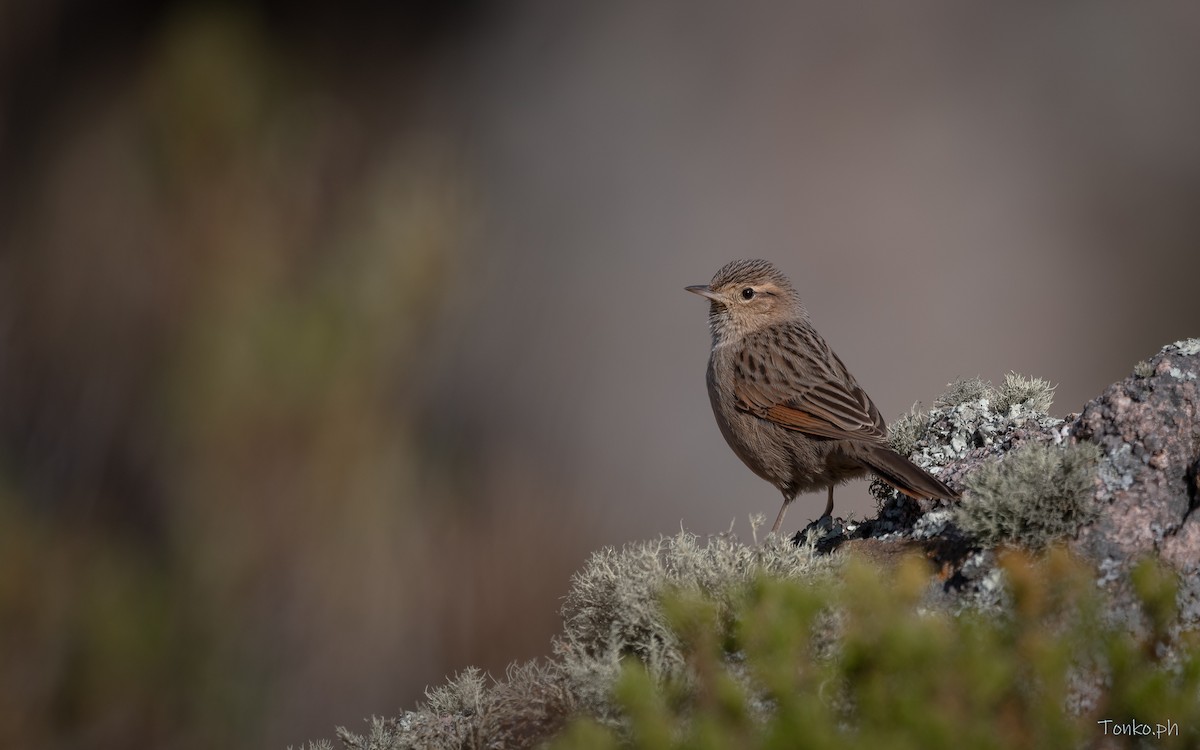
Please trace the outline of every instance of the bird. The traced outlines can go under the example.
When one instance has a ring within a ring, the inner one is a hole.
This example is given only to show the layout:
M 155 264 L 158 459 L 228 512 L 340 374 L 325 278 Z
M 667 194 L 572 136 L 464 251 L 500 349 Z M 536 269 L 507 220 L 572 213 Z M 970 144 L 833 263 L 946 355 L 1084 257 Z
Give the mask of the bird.
M 886 424 L 877 407 L 813 325 L 794 285 L 774 264 L 763 259 L 735 260 L 720 268 L 709 283 L 684 288 L 710 301 L 708 318 L 712 341 L 706 376 L 708 394 L 718 427 L 731 449 L 751 471 L 779 489 L 784 501 L 771 531 L 778 532 L 788 508 L 798 494 L 827 488 L 828 498 L 822 520 L 832 515 L 836 485 L 872 472 L 907 496 L 919 499 L 958 499 L 958 492 L 888 447 Z

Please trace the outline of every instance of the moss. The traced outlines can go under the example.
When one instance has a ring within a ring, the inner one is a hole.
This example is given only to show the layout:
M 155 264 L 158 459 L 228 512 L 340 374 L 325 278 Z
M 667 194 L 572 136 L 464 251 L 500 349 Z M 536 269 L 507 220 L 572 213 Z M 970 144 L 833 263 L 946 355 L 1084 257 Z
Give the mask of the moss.
M 1091 443 L 1069 444 L 1060 446 L 1032 443 L 1016 449 L 998 461 L 987 464 L 965 479 L 968 491 L 958 510 L 957 521 L 961 527 L 987 545 L 1011 542 L 1033 549 L 1040 549 L 1055 539 L 1075 533 L 1081 525 L 1094 518 L 1096 511 L 1092 503 L 1093 480 L 1099 455 L 1099 448 Z

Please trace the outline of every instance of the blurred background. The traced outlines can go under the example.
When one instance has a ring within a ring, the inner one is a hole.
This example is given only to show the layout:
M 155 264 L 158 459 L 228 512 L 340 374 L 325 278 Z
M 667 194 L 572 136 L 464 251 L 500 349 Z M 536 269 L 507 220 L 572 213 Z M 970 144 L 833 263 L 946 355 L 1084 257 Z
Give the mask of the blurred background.
M 1058 382 L 1057 414 L 1074 411 L 1164 344 L 1200 332 L 1200 5 L 1182 2 L 998 3 L 949 1 L 788 4 L 476 2 L 347 3 L 6 0 L 0 4 L 0 747 L 283 747 L 413 705 L 426 687 L 473 663 L 501 674 L 507 663 L 547 654 L 570 575 L 594 548 L 686 530 L 749 534 L 749 514 L 774 515 L 780 498 L 727 450 L 713 422 L 702 382 L 708 347 L 705 303 L 683 291 L 735 257 L 770 257 L 793 277 L 819 327 L 890 420 L 964 375 L 999 380 L 1010 369 Z M 839 511 L 867 515 L 873 508 L 862 482 L 839 491 Z M 801 498 L 788 520 L 797 529 L 822 500 Z

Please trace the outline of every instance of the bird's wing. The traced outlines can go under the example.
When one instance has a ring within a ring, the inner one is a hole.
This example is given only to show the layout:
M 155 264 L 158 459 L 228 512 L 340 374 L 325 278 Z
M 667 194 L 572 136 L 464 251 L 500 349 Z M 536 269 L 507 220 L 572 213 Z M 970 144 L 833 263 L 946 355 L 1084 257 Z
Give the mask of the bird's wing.
M 877 408 L 821 337 L 809 326 L 797 323 L 770 327 L 749 335 L 736 357 L 734 367 L 734 394 L 738 408 L 786 428 L 819 437 L 882 442 L 886 439 L 886 426 Z

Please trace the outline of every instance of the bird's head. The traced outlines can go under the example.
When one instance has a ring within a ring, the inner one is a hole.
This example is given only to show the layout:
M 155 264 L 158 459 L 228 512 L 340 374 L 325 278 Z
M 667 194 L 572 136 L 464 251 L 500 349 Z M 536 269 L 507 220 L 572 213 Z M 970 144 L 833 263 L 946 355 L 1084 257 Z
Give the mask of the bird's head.
M 796 291 L 787 277 L 767 260 L 734 260 L 719 270 L 708 285 L 687 286 L 686 290 L 710 300 L 709 322 L 715 347 L 737 340 L 749 333 L 770 325 L 808 317 Z

